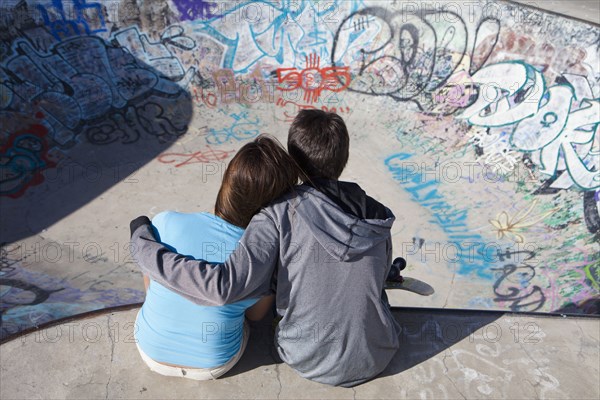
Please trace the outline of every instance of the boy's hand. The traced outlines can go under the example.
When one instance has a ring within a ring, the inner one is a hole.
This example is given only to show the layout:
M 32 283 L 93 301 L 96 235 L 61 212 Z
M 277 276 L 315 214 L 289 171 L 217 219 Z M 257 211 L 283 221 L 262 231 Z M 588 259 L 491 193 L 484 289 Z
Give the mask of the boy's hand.
M 130 236 L 132 237 L 135 231 L 140 227 L 144 225 L 151 225 L 151 223 L 150 219 L 146 216 L 139 216 L 130 222 Z

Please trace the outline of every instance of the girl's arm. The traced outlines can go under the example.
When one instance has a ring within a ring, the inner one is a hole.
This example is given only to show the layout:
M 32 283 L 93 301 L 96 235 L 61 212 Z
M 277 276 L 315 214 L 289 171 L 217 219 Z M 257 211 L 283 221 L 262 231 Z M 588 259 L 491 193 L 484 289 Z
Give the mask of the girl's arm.
M 132 221 L 131 225 L 132 256 L 144 275 L 196 303 L 203 305 L 223 305 L 246 299 L 260 297 L 272 293 L 270 289 L 270 280 L 278 260 L 279 252 L 279 233 L 275 224 L 271 218 L 262 212 L 254 216 L 242 237 L 236 249 L 224 263 L 210 263 L 204 260 L 198 260 L 172 252 L 168 247 L 156 240 L 149 218 L 140 217 Z

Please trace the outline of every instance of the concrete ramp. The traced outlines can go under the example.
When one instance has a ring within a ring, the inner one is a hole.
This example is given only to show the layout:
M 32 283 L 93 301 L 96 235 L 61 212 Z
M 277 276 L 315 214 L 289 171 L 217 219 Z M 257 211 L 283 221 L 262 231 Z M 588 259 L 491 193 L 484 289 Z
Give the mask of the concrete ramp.
M 600 183 L 599 26 L 512 2 L 246 1 L 122 0 L 109 2 L 31 0 L 2 2 L 0 25 L 0 302 L 0 334 L 2 338 L 53 320 L 95 310 L 143 301 L 142 282 L 128 240 L 128 221 L 142 213 L 151 217 L 164 210 L 211 211 L 226 164 L 242 145 L 261 133 L 270 133 L 285 143 L 289 124 L 299 109 L 315 108 L 336 112 L 346 120 L 351 134 L 351 157 L 342 179 L 355 181 L 394 212 L 393 242 L 395 256 L 407 257 L 406 274 L 427 282 L 436 290 L 430 298 L 390 290 L 390 301 L 397 306 L 524 312 L 599 314 L 600 291 Z
M 73 399 L 91 399 L 96 398 L 129 399 L 176 398 L 203 399 L 225 398 L 232 399 L 375 399 L 513 399 L 520 398 L 543 399 L 596 399 L 600 396 L 599 367 L 600 353 L 600 321 L 594 318 L 556 317 L 490 312 L 415 309 L 395 310 L 394 315 L 402 326 L 401 349 L 387 369 L 376 379 L 352 389 L 330 387 L 303 379 L 279 360 L 274 345 L 270 320 L 254 324 L 246 351 L 238 364 L 222 378 L 214 381 L 198 382 L 180 378 L 168 378 L 151 372 L 141 360 L 133 339 L 133 326 L 138 308 L 127 311 L 107 312 L 85 319 L 77 319 L 23 336 L 2 345 L 0 355 L 0 398 L 5 399 L 60 398 Z

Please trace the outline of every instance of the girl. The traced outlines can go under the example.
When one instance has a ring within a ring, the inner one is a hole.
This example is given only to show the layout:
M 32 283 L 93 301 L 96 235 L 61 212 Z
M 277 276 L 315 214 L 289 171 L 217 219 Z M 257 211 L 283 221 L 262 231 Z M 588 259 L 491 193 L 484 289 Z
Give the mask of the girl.
M 248 329 L 244 321 L 244 315 L 253 320 L 260 320 L 272 304 L 273 295 L 260 299 L 250 299 L 227 305 L 210 307 L 197 305 L 168 288 L 144 277 L 147 292 L 145 301 L 136 320 L 136 336 L 138 349 L 143 359 L 153 371 L 163 375 L 184 377 L 197 380 L 215 379 L 227 372 L 236 364 L 244 351 L 248 338 Z M 188 214 L 168 211 L 156 215 L 152 222 L 159 240 L 178 253 L 215 262 L 224 262 L 236 246 L 251 218 L 263 207 L 295 186 L 299 178 L 298 167 L 277 141 L 263 135 L 243 146 L 233 158 L 226 169 L 216 201 L 214 215 L 206 212 Z

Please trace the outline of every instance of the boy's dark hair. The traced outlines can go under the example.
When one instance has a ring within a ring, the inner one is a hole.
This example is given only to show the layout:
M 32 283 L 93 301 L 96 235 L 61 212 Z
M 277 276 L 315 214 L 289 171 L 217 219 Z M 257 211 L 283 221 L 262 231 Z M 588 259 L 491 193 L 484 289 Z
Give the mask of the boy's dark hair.
M 337 180 L 345 167 L 349 157 L 349 135 L 343 119 L 338 114 L 311 109 L 309 110 L 301 110 L 297 115 L 291 125 L 289 130 L 287 147 L 289 153 L 308 177 Z

